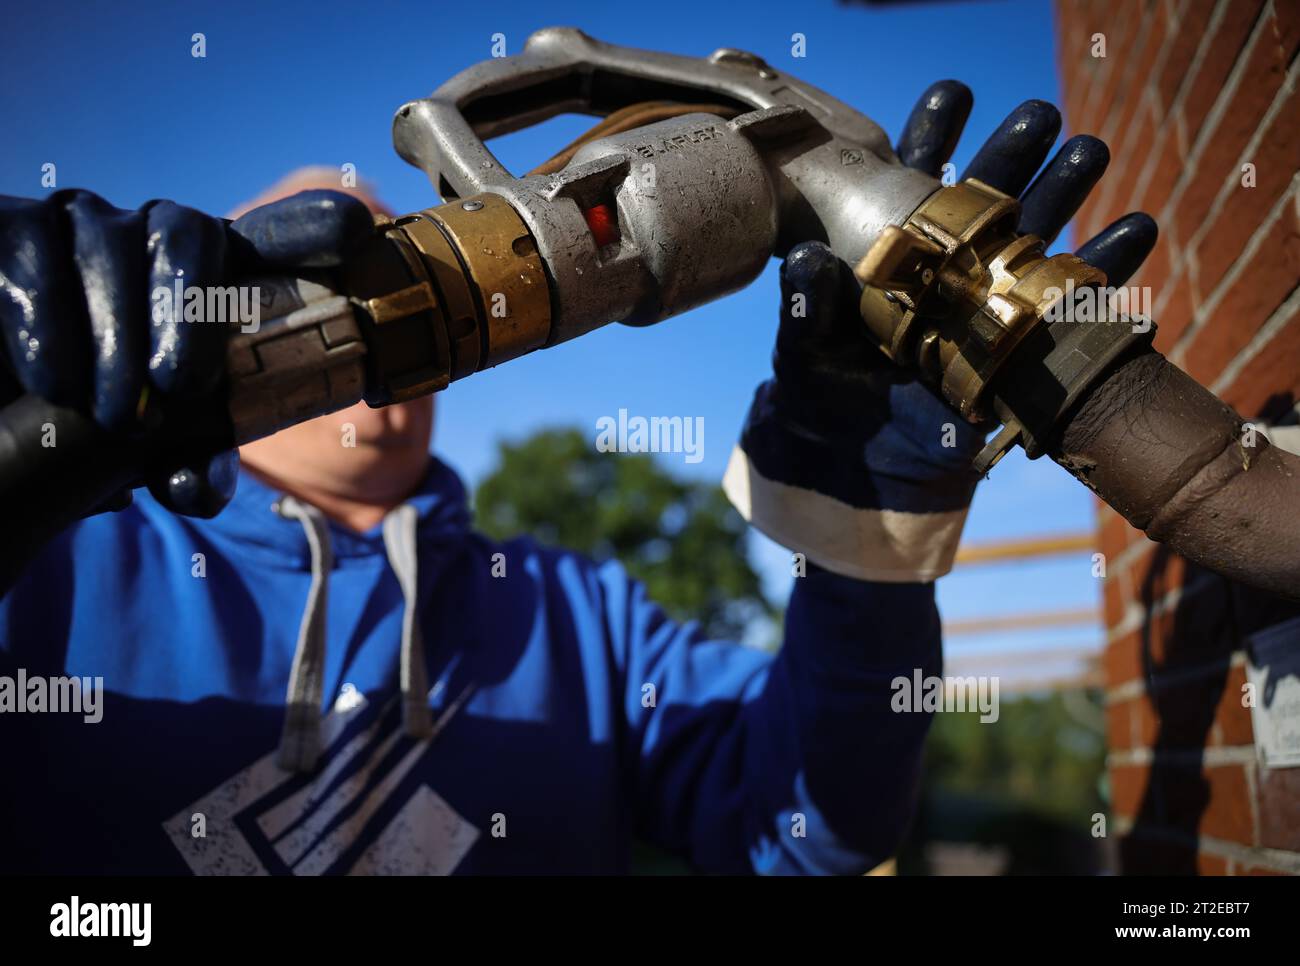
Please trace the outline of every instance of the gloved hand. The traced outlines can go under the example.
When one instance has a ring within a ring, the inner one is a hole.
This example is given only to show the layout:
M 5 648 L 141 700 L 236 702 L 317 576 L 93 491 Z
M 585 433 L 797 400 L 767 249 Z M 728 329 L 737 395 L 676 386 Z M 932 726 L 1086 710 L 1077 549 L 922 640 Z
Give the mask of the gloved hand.
M 826 569 L 852 578 L 891 582 L 930 581 L 950 571 L 978 475 L 970 467 L 986 436 L 903 370 L 890 362 L 872 341 L 858 311 L 858 287 L 849 267 L 816 241 L 794 247 L 781 267 L 782 306 L 772 378 L 758 389 L 723 482 L 725 491 L 743 516 L 771 538 Z M 961 178 L 976 178 L 1022 201 L 1020 232 L 1037 234 L 1050 245 L 1103 174 L 1110 158 L 1104 142 L 1084 134 L 1069 139 L 1032 184 L 1061 127 L 1060 113 L 1044 101 L 1028 101 L 1014 110 L 978 152 Z M 939 176 L 962 131 L 972 103 L 971 91 L 957 81 L 940 81 L 926 90 L 911 114 L 895 151 L 905 165 Z M 1109 285 L 1123 285 L 1156 243 L 1156 223 L 1144 213 L 1122 217 L 1078 250 L 1077 255 L 1106 272 Z
M 226 286 L 249 274 L 337 265 L 346 246 L 373 230 L 373 218 L 364 204 L 346 193 L 310 190 L 251 211 L 232 223 L 167 201 L 151 201 L 135 211 L 118 210 L 93 193 L 75 189 L 60 191 L 41 201 L 0 197 L 0 345 L 0 406 L 25 391 L 90 414 L 103 428 L 132 437 L 147 436 L 154 421 L 146 416 L 180 399 L 220 404 L 228 326 L 211 321 L 185 322 L 181 311 L 156 313 L 152 295 L 160 288 Z M 150 491 L 173 510 L 196 516 L 214 516 L 233 495 L 239 458 L 232 450 L 150 482 Z

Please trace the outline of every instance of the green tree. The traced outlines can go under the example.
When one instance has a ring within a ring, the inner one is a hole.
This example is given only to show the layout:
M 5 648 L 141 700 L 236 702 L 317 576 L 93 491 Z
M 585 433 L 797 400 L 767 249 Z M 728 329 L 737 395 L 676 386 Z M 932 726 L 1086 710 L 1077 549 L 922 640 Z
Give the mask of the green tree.
M 1059 692 L 1046 695 L 1029 695 L 1001 702 L 998 724 L 984 724 L 973 714 L 936 714 L 927 745 L 927 779 L 945 789 L 1007 803 L 1017 803 L 1077 827 L 1086 827 L 1095 812 L 1106 810 L 1099 783 L 1105 767 L 1105 737 L 1072 714 L 1065 696 Z M 1093 703 L 1100 708 L 1100 697 L 1093 695 Z
M 928 740 L 921 803 L 908 840 L 898 856 L 902 874 L 933 872 L 928 854 L 931 843 L 965 843 L 997 848 L 1005 855 L 1007 874 L 1092 874 L 1104 867 L 1105 854 L 1092 834 L 1094 814 L 1107 812 L 1103 788 L 1105 757 L 1104 737 L 1094 719 L 1101 709 L 1101 694 L 1056 692 L 1002 700 L 997 724 L 983 724 L 974 713 L 942 713 L 935 715 Z
M 697 619 L 711 636 L 736 639 L 751 621 L 773 613 L 746 555 L 747 527 L 717 486 L 677 479 L 646 454 L 599 453 L 578 429 L 547 429 L 519 442 L 499 443 L 497 465 L 475 491 L 475 507 L 479 529 L 500 540 L 527 532 L 542 543 L 574 550 L 601 560 L 615 558 L 648 587 L 649 595 L 677 620 Z

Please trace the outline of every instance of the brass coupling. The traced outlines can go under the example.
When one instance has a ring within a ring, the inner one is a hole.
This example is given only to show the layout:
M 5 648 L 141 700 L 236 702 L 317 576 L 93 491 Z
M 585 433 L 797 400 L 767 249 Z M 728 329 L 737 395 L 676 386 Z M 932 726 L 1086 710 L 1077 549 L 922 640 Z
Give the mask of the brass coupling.
M 1033 235 L 1017 235 L 1018 201 L 975 179 L 941 188 L 922 203 L 902 227 L 888 227 L 854 270 L 864 287 L 860 304 L 862 318 L 887 355 L 899 365 L 915 368 L 966 419 L 977 423 L 990 417 L 989 388 L 1015 349 L 1036 330 L 1069 290 L 1106 283 L 1103 273 L 1070 253 L 1046 257 L 1042 240 Z
M 377 216 L 377 231 L 367 248 L 345 263 L 345 288 L 366 324 L 368 374 L 366 400 L 374 406 L 401 402 L 443 389 L 452 381 L 546 345 L 551 329 L 550 287 L 535 241 L 522 219 L 505 198 L 489 192 L 391 220 Z

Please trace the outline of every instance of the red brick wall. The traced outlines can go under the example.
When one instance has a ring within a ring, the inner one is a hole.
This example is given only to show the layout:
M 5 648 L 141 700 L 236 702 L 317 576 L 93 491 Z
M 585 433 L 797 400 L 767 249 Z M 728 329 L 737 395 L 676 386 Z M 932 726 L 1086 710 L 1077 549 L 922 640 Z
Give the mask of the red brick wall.
M 1300 398 L 1300 88 L 1296 55 L 1300 42 L 1300 0 L 1057 0 L 1058 34 L 1066 125 L 1072 133 L 1096 133 L 1112 148 L 1112 166 L 1075 223 L 1078 243 L 1128 211 L 1148 210 L 1160 224 L 1161 241 L 1132 285 L 1150 286 L 1157 348 L 1249 418 L 1277 419 Z M 1250 714 L 1242 703 L 1246 635 L 1299 613 L 1297 607 L 1247 591 L 1166 553 L 1104 505 L 1099 507 L 1100 544 L 1107 562 L 1104 586 L 1111 824 L 1124 872 L 1198 872 L 1205 874 L 1300 873 L 1300 768 L 1268 769 L 1256 763 Z M 1105 35 L 1105 57 L 1093 56 L 1096 34 Z M 1243 185 L 1243 165 L 1254 165 L 1254 187 Z

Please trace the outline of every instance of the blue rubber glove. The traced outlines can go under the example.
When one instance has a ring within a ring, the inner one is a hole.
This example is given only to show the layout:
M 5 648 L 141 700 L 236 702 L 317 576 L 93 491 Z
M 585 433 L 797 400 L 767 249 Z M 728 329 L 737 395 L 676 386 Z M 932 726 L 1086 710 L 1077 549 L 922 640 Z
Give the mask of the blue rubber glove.
M 167 201 L 152 201 L 133 211 L 117 209 L 89 191 L 63 190 L 42 201 L 0 197 L 0 347 L 0 405 L 25 392 L 87 412 L 107 430 L 128 435 L 148 434 L 149 428 L 140 417 L 145 390 L 152 406 L 165 407 L 170 399 L 212 397 L 217 405 L 225 369 L 226 325 L 183 321 L 180 312 L 154 319 L 152 294 L 160 287 L 171 289 L 179 276 L 186 287 L 227 285 L 247 274 L 337 265 L 345 248 L 374 229 L 372 216 L 361 201 L 339 192 L 310 191 L 255 209 L 232 223 Z M 182 468 L 149 485 L 156 496 L 175 511 L 198 516 L 214 516 L 233 495 L 238 465 L 236 452 L 215 455 L 203 465 Z
M 950 570 L 978 476 L 970 467 L 986 436 L 907 373 L 890 362 L 873 343 L 858 313 L 859 288 L 850 271 L 824 244 L 813 242 L 794 247 L 781 267 L 782 305 L 772 379 L 759 386 L 723 486 L 740 513 L 765 534 L 827 570 L 852 578 L 889 582 L 932 581 Z M 1061 128 L 1060 113 L 1044 101 L 1028 101 L 1013 111 L 981 149 L 961 177 L 974 177 L 1022 201 L 1020 232 L 1037 234 L 1051 244 L 1107 168 L 1109 154 L 1103 142 L 1086 135 L 1071 137 L 1034 180 Z M 926 91 L 911 114 L 895 151 L 905 165 L 938 176 L 957 143 L 973 100 L 968 88 L 956 81 L 940 81 Z M 1080 249 L 1078 255 L 1106 272 L 1111 285 L 1123 285 L 1154 246 L 1157 226 L 1149 216 L 1136 212 L 1120 219 Z

